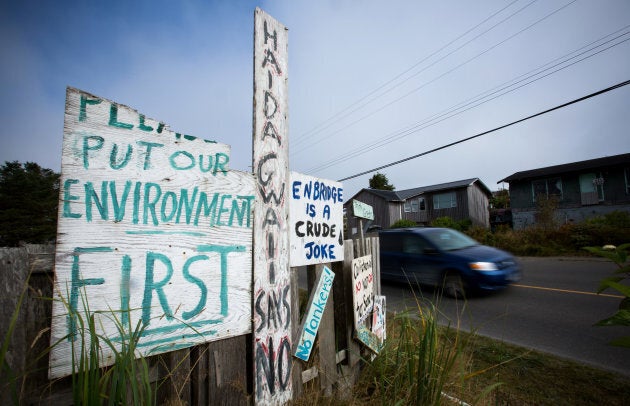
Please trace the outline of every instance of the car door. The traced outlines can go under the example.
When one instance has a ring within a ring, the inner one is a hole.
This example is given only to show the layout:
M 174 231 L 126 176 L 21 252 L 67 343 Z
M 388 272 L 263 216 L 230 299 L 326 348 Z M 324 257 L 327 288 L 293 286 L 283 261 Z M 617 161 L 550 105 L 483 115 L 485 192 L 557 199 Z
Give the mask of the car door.
M 402 264 L 401 261 L 403 256 L 401 243 L 403 234 L 396 232 L 385 232 L 379 234 L 380 253 L 381 279 L 383 280 L 402 281 L 406 281 L 401 271 Z
M 425 285 L 440 285 L 442 276 L 441 255 L 429 242 L 417 234 L 410 233 L 404 236 L 401 241 L 402 249 L 402 254 L 400 260 L 401 267 L 406 275 L 409 281 Z

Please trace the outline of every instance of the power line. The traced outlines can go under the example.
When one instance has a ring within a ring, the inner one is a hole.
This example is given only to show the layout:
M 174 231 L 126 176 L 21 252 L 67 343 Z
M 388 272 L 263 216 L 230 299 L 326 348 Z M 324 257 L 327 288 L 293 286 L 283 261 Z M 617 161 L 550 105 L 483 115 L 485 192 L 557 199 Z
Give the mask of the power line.
M 534 0 L 475 37 L 423 69 L 406 78 L 373 98 L 357 107 L 345 114 L 343 114 L 352 108 L 411 71 L 423 63 L 447 48 L 476 29 L 520 0 L 514 0 L 511 3 L 497 11 L 476 25 L 438 49 L 420 60 L 393 78 L 387 81 L 357 100 L 314 127 L 310 130 L 302 134 L 295 144 L 303 143 L 303 140 L 308 140 L 307 135 L 316 134 L 328 128 L 337 122 L 369 104 L 378 98 L 390 92 L 412 78 L 460 49 L 471 42 L 514 16 L 537 1 L 538 0 Z
M 482 136 L 511 126 L 525 121 L 551 112 L 568 106 L 588 99 L 608 92 L 630 84 L 630 80 L 625 81 L 612 86 L 568 102 L 540 112 L 503 125 L 481 133 L 453 142 L 418 154 L 377 167 L 366 171 L 337 180 L 340 182 L 345 181 L 389 167 L 444 149 Z
M 616 34 L 630 27 L 629 25 L 618 30 L 554 60 L 502 84 L 466 100 L 458 103 L 451 107 L 410 126 L 396 131 L 371 143 L 339 156 L 308 170 L 310 172 L 322 170 L 386 145 L 434 125 L 486 103 L 558 72 L 630 40 L 630 38 L 626 38 L 572 62 L 568 62 L 585 54 L 630 34 L 630 30 L 618 35 Z M 615 35 L 617 36 L 599 44 L 591 46 Z M 552 71 L 549 70 L 560 67 Z
M 313 144 L 329 138 L 354 125 L 372 116 L 388 107 L 409 96 L 427 86 L 450 74 L 466 65 L 512 39 L 559 12 L 577 1 L 573 0 L 558 8 L 524 28 L 493 45 L 483 51 L 427 82 L 415 88 L 401 96 L 375 109 L 342 127 L 334 131 L 326 136 L 315 141 L 311 140 Z M 435 62 L 434 64 L 440 61 L 462 47 L 462 46 Z M 307 150 L 306 146 L 294 152 L 297 153 Z

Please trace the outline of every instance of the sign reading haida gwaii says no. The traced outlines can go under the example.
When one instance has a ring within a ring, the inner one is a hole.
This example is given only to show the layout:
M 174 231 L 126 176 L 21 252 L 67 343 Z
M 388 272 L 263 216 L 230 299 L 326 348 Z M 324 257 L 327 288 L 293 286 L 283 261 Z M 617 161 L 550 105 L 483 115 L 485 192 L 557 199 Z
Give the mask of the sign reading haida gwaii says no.
M 162 123 L 149 119 L 132 109 L 73 88 L 68 88 L 65 113 L 57 247 L 55 269 L 55 296 L 51 337 L 50 378 L 71 374 L 72 347 L 77 347 L 82 333 L 80 319 L 87 320 L 89 312 L 94 315 L 97 332 L 118 346 L 138 324 L 144 328 L 137 348 L 141 354 L 147 356 L 251 332 L 252 210 L 255 196 L 253 175 L 229 170 L 230 146 L 172 132 Z M 104 365 L 114 363 L 114 353 L 106 346 L 102 346 Z

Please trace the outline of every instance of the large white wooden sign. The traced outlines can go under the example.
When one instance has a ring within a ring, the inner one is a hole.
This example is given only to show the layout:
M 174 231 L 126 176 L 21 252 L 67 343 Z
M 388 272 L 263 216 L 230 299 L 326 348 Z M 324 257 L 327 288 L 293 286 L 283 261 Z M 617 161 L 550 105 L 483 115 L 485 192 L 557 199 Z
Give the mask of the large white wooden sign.
M 123 340 L 116 323 L 123 324 L 126 334 L 140 322 L 144 329 L 137 348 L 142 355 L 152 355 L 214 340 L 251 332 L 252 211 L 255 198 L 253 175 L 229 170 L 230 146 L 171 132 L 163 123 L 152 120 L 132 109 L 73 88 L 68 88 L 66 101 L 55 274 L 55 300 L 53 305 L 52 344 L 49 375 L 53 378 L 71 373 L 72 346 L 80 342 L 80 318 L 88 319 L 86 306 L 94 316 L 98 332 L 116 344 Z M 115 360 L 110 349 L 103 345 L 103 362 L 108 365 Z
M 343 188 L 341 183 L 317 178 L 295 172 L 291 172 L 290 186 L 290 215 L 289 219 L 290 229 L 290 266 L 299 266 L 342 261 L 344 257 L 343 240 Z
M 286 27 L 258 8 L 255 12 L 254 49 L 254 112 L 253 135 L 253 167 L 256 185 L 256 200 L 254 214 L 254 291 L 253 346 L 255 402 L 259 404 L 285 404 L 292 398 L 291 370 L 292 366 L 291 301 L 289 258 L 288 207 L 289 180 L 288 161 L 288 73 L 288 35 Z

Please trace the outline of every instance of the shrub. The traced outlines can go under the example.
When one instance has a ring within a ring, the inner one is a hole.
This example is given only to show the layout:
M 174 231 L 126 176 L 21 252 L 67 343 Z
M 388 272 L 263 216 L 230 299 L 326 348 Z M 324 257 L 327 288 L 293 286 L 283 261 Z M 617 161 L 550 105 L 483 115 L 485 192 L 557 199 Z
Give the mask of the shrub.
M 391 228 L 399 228 L 416 227 L 417 223 L 411 220 L 403 219 L 397 221 L 391 225 Z
M 460 231 L 464 232 L 471 228 L 473 222 L 469 219 L 464 219 L 459 221 L 455 221 L 455 220 L 448 216 L 442 216 L 444 217 L 439 217 L 435 219 L 431 222 L 431 226 L 436 227 L 442 227 L 451 228 Z

